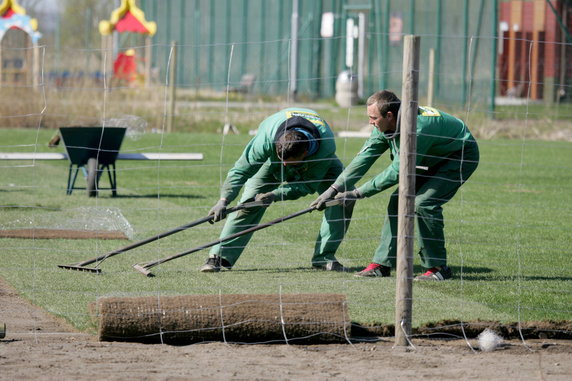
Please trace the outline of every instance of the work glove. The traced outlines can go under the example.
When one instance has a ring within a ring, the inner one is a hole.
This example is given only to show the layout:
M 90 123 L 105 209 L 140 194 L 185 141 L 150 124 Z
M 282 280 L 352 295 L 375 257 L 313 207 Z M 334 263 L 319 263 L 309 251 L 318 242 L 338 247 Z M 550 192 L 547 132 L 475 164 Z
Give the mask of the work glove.
M 325 202 L 333 198 L 338 192 L 338 190 L 332 186 L 330 186 L 327 190 L 323 192 L 320 196 L 313 201 L 309 206 L 314 208 L 317 210 L 324 210 L 326 207 Z
M 228 201 L 225 199 L 220 199 L 211 209 L 208 214 L 209 216 L 212 215 L 213 219 L 208 222 L 214 223 L 212 222 L 217 222 L 225 218 L 227 213 L 227 209 Z
M 359 192 L 358 188 L 353 190 L 340 193 L 339 193 L 335 196 L 335 200 L 342 200 L 342 203 L 345 209 L 348 207 L 357 200 L 363 198 L 363 195 Z
M 255 202 L 261 202 L 266 206 L 270 205 L 271 203 L 275 201 L 276 196 L 272 192 L 268 192 L 266 193 L 260 193 L 255 196 Z

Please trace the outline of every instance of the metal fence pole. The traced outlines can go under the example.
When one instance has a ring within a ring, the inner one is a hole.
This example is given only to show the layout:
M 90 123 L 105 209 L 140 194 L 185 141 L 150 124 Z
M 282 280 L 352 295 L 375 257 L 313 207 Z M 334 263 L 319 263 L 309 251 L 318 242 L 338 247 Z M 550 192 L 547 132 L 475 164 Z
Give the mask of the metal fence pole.
M 429 55 L 428 76 L 428 80 L 427 101 L 427 105 L 431 107 L 433 106 L 434 87 L 435 69 L 435 49 L 431 48 L 429 51 Z
M 495 119 L 495 109 L 496 87 L 496 79 L 498 74 L 497 69 L 497 64 L 498 36 L 498 0 L 493 0 L 492 11 L 492 37 L 493 35 L 492 42 L 493 47 L 492 50 L 491 65 L 490 72 L 492 73 L 491 78 L 490 84 L 489 101 L 489 106 L 488 110 L 490 118 Z
M 420 36 L 408 35 L 404 40 L 403 70 L 402 81 L 402 99 L 400 111 L 401 118 L 400 135 L 399 197 L 397 250 L 395 332 L 395 346 L 407 346 L 409 341 L 408 337 L 411 333 L 412 309 L 413 244 L 414 238 L 416 145 L 416 132 L 418 99 Z
M 299 0 L 292 0 L 291 28 L 291 37 L 290 60 L 290 88 L 289 90 L 291 98 L 294 102 L 296 99 L 297 92 L 298 62 L 298 42 L 299 4 Z
M 176 76 L 177 68 L 176 70 L 177 62 L 177 45 L 176 41 L 171 41 L 171 55 L 169 65 L 169 111 L 167 119 L 167 129 L 166 127 L 168 133 L 172 132 L 173 128 L 175 111 L 176 107 Z

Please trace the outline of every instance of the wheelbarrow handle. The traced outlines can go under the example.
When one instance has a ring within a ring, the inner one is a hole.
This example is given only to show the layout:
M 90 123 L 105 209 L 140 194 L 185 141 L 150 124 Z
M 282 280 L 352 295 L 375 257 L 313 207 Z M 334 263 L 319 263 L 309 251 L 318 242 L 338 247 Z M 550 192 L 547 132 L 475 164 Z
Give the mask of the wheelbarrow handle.
M 67 268 L 69 269 L 82 267 L 96 262 L 100 262 L 106 259 L 144 245 L 158 240 L 176 233 L 204 223 L 213 220 L 214 216 L 213 215 L 209 215 L 181 226 L 134 243 L 108 253 L 71 265 L 57 265 L 61 268 Z M 266 206 L 262 201 L 254 201 L 237 205 L 237 206 L 227 209 L 227 213 L 230 213 L 241 210 L 255 207 Z
M 166 262 L 179 258 L 204 249 L 259 230 L 266 228 L 316 210 L 316 207 L 310 207 L 288 215 L 273 220 L 244 230 L 216 240 L 180 253 L 151 262 L 143 263 L 132 265 L 138 271 L 149 277 L 154 275 L 150 271 L 151 268 Z M 344 201 L 340 200 L 331 200 L 326 202 L 326 208 L 332 206 L 339 205 Z

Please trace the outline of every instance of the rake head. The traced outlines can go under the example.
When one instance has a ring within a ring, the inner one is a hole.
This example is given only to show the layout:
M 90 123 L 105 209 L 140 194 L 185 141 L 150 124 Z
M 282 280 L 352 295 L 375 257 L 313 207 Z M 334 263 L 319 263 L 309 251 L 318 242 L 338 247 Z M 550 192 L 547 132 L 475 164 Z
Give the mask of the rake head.
M 59 268 L 67 269 L 72 270 L 88 272 L 99 274 L 101 274 L 101 269 L 97 268 L 93 268 L 85 267 L 77 265 L 58 265 Z
M 148 277 L 154 277 L 154 274 L 151 273 L 150 270 L 145 267 L 145 265 L 139 264 L 135 264 L 134 266 L 133 264 L 133 268 L 139 272 L 147 276 Z

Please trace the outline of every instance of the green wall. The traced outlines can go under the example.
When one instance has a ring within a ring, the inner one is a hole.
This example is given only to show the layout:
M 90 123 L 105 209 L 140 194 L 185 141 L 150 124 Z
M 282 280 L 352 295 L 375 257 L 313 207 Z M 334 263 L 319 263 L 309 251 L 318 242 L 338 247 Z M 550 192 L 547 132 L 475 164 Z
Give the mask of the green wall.
M 390 20 L 402 19 L 402 34 L 416 34 L 421 36 L 420 98 L 424 98 L 427 93 L 429 58 L 430 48 L 435 50 L 435 103 L 468 104 L 488 104 L 494 91 L 493 54 L 496 48 L 494 30 L 497 0 L 299 0 L 299 37 L 298 94 L 311 99 L 334 97 L 336 76 L 345 69 L 345 19 L 356 14 L 356 9 L 367 9 L 370 17 L 367 32 L 367 48 L 364 90 L 366 95 L 380 88 L 389 88 L 401 92 L 402 41 L 390 42 Z M 171 40 L 178 41 L 178 86 L 183 88 L 225 90 L 229 76 L 231 86 L 237 86 L 243 74 L 252 73 L 258 77 L 253 91 L 259 94 L 286 95 L 289 89 L 289 61 L 292 0 L 171 0 L 163 2 L 141 0 L 140 6 L 145 11 L 146 19 L 158 22 L 158 31 L 153 40 L 154 46 L 153 65 L 159 67 L 164 77 Z M 324 12 L 335 13 L 334 36 L 326 39 L 320 36 L 321 18 Z

